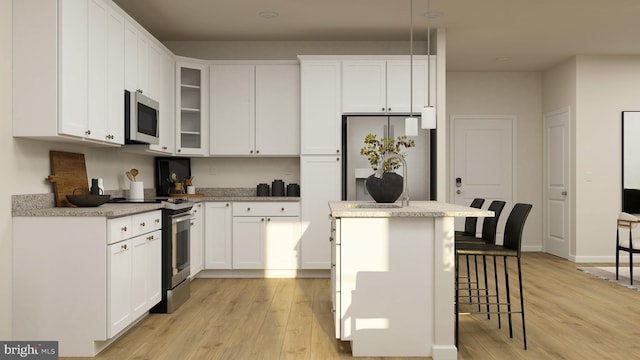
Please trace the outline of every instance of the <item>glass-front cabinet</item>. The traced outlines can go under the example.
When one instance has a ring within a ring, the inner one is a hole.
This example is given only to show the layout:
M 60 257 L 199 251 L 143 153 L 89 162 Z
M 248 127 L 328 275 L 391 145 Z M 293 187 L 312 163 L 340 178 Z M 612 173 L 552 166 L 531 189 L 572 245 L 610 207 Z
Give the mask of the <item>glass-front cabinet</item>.
M 176 92 L 177 105 L 176 118 L 176 155 L 204 155 L 208 154 L 208 135 L 209 133 L 208 122 L 209 117 L 208 98 L 209 85 L 208 66 L 193 59 L 179 59 L 176 63 L 176 77 L 177 81 Z

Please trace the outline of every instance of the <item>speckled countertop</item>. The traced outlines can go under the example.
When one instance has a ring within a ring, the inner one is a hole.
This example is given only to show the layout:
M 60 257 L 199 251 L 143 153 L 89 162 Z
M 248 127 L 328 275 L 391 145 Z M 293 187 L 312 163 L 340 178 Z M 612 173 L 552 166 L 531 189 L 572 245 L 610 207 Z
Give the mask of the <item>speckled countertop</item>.
M 58 216 L 95 217 L 117 217 L 150 211 L 163 208 L 163 203 L 108 203 L 95 207 L 55 207 L 54 193 L 41 194 L 12 195 L 12 217 L 34 217 L 43 216 L 54 217 Z M 299 202 L 301 197 L 261 197 L 255 196 L 256 189 L 244 188 L 204 188 L 197 192 L 204 196 L 198 197 L 191 197 L 187 199 L 196 202 L 249 202 L 253 201 L 270 202 L 278 201 L 283 202 Z M 129 193 L 120 191 L 107 191 L 113 197 L 126 197 Z M 145 197 L 150 198 L 155 198 L 155 191 L 151 189 L 145 189 Z
M 495 215 L 492 211 L 473 208 L 454 204 L 432 201 L 411 201 L 408 207 L 402 207 L 400 201 L 393 204 L 378 204 L 374 202 L 354 201 L 341 201 L 337 202 L 329 202 L 329 207 L 331 212 L 331 216 L 339 218 L 348 218 L 391 217 L 464 217 L 471 216 L 484 217 Z

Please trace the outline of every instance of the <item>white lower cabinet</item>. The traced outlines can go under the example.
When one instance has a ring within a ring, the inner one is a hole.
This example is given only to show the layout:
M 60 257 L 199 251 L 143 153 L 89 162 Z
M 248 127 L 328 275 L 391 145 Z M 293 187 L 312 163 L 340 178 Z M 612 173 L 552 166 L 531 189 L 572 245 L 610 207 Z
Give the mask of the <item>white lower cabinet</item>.
M 132 260 L 132 248 L 130 240 L 125 240 L 118 243 L 114 244 L 108 246 L 108 332 L 108 338 L 112 337 L 122 330 L 131 322 L 132 314 L 130 303 L 131 303 L 132 280 L 131 276 L 132 272 L 131 266 Z
M 212 270 L 223 269 L 227 270 L 232 268 L 231 256 L 232 252 L 232 215 L 230 202 L 207 202 L 205 205 L 205 222 L 204 231 L 205 235 L 204 244 L 205 269 Z
M 337 339 L 341 338 L 341 320 L 340 322 L 341 306 L 340 296 L 341 288 L 341 266 L 341 249 L 340 232 L 336 230 L 339 229 L 339 224 L 340 220 L 332 217 L 331 228 L 331 234 L 330 238 L 331 246 L 331 284 L 332 306 L 332 310 L 334 319 L 335 335 Z
M 209 202 L 205 204 L 205 269 L 210 270 L 295 270 L 300 268 L 299 244 L 302 231 L 300 219 L 300 204 L 296 202 L 266 202 Z
M 301 220 L 307 226 L 301 239 L 301 269 L 330 269 L 330 247 L 327 239 L 330 223 L 328 219 L 329 211 L 328 202 L 341 200 L 341 156 L 321 155 L 317 156 L 302 156 L 300 169 L 301 177 Z
M 34 216 L 14 217 L 12 223 L 13 234 L 12 303 L 12 332 L 15 339 L 55 339 L 59 344 L 59 357 L 92 357 L 102 350 L 151 307 L 161 300 L 161 210 L 155 210 L 134 215 L 109 219 L 103 216 Z M 62 285 L 59 279 L 68 279 Z
M 202 203 L 196 203 L 191 210 L 192 216 L 190 231 L 190 275 L 193 279 L 200 271 L 204 269 L 204 230 L 203 226 L 204 216 L 204 210 L 205 208 Z
M 233 206 L 233 229 L 232 233 L 233 251 L 232 269 L 294 270 L 299 268 L 299 242 L 301 233 L 300 212 L 300 203 L 288 202 L 235 202 Z
M 233 269 L 265 269 L 264 255 L 265 239 L 265 217 L 233 217 Z
M 161 264 L 162 250 L 161 211 L 145 213 L 108 220 L 108 226 L 109 230 L 107 252 L 107 314 L 108 322 L 107 337 L 111 339 L 161 300 Z M 133 237 L 127 235 L 138 235 Z

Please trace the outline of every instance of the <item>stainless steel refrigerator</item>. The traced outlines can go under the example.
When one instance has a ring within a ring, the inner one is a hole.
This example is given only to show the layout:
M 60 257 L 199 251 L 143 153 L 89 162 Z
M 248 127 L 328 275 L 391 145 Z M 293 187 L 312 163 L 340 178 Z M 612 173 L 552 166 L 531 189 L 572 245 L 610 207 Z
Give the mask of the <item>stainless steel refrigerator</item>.
M 385 137 L 395 138 L 405 134 L 405 116 L 387 116 L 354 115 L 343 117 L 342 129 L 343 167 L 342 196 L 343 200 L 372 200 L 366 189 L 365 180 L 374 172 L 367 158 L 359 153 L 364 146 L 364 140 L 368 133 L 376 134 L 378 139 Z M 415 141 L 415 146 L 404 150 L 406 154 L 405 159 L 407 163 L 407 184 L 410 200 L 434 200 L 431 194 L 435 194 L 435 168 L 435 130 L 427 130 L 419 129 L 418 137 L 409 137 Z M 402 176 L 403 172 L 401 167 L 395 171 Z

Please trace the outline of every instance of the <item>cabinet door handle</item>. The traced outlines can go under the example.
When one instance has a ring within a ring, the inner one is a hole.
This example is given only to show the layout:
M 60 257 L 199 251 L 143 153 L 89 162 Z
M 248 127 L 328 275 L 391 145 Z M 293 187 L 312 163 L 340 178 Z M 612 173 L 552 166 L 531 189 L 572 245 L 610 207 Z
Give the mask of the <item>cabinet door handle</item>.
M 271 220 L 271 218 L 267 218 L 267 221 L 270 222 Z
M 263 218 L 261 218 L 261 222 L 264 222 L 265 219 Z
M 284 206 L 282 209 L 281 207 L 281 211 L 284 212 L 285 210 Z
M 250 150 L 250 154 L 253 154 L 253 150 Z
M 331 235 L 329 238 L 330 243 L 331 242 L 335 241 L 334 240 L 334 239 Z
M 144 222 L 140 223 L 141 228 L 142 227 L 145 227 L 147 225 L 145 224 L 147 223 Z
M 388 108 L 388 111 L 391 111 L 391 108 Z
M 155 223 L 160 223 L 160 219 L 155 219 Z
M 381 111 L 385 111 L 385 108 L 383 107 L 382 106 Z
M 127 246 L 128 245 L 124 244 L 122 246 L 121 244 L 121 249 L 126 250 L 127 250 Z
M 340 149 L 337 149 L 336 152 L 337 153 L 339 154 L 340 153 Z
M 127 231 L 127 227 L 125 226 L 126 227 L 122 227 L 121 230 L 122 231 L 126 232 Z
M 226 207 L 229 207 L 231 205 L 228 203 L 226 203 Z
M 179 149 L 176 151 L 180 153 L 181 151 L 181 149 Z
M 336 161 L 339 162 L 340 160 L 340 158 L 336 158 Z
M 259 154 L 261 152 L 258 150 L 256 150 L 256 154 Z
M 89 131 L 88 129 L 86 132 L 85 130 L 85 135 L 90 135 L 91 133 L 90 129 Z

